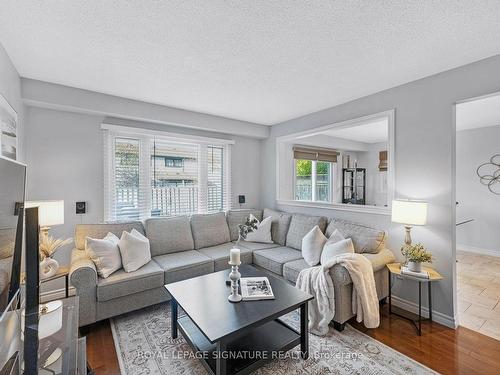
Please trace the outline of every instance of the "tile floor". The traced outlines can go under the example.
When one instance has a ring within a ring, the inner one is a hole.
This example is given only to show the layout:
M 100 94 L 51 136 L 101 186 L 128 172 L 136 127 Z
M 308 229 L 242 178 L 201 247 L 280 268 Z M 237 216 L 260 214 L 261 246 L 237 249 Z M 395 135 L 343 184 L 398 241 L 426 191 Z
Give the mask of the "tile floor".
M 500 338 L 500 257 L 496 257 L 461 251 L 457 251 L 458 300 L 459 325 L 463 326 L 499 340 Z

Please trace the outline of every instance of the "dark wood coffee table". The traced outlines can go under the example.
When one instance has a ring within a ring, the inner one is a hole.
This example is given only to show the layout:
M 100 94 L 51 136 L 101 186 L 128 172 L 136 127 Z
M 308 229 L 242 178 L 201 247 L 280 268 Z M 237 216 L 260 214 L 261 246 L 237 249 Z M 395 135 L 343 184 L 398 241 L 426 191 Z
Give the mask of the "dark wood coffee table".
M 178 329 L 187 341 L 199 355 L 203 365 L 209 373 L 218 375 L 235 374 L 248 374 L 287 351 L 299 345 L 302 358 L 308 358 L 308 301 L 314 297 L 303 292 L 284 281 L 249 265 L 242 265 L 239 270 L 243 277 L 268 277 L 275 296 L 275 300 L 245 301 L 233 304 L 227 300 L 231 289 L 225 282 L 228 278 L 229 270 L 222 271 L 165 285 L 165 287 L 172 297 L 171 304 L 171 323 L 172 337 L 177 339 Z M 300 307 L 300 332 L 289 326 L 278 318 Z M 186 315 L 178 317 L 178 305 L 184 310 Z

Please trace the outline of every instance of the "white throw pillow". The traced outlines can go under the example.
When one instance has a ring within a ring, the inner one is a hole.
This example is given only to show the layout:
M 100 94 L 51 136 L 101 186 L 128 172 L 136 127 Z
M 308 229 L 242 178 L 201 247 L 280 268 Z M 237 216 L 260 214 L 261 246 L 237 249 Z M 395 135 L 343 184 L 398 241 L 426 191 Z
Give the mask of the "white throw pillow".
M 317 265 L 320 261 L 321 256 L 323 248 L 328 239 L 326 237 L 317 225 L 303 237 L 302 242 L 302 256 L 308 265 L 312 266 Z
M 135 271 L 146 264 L 151 261 L 150 243 L 146 237 L 136 230 L 132 229 L 131 233 L 124 231 L 119 242 L 119 247 L 122 259 L 123 267 L 126 272 L 131 272 Z
M 110 232 L 102 239 L 97 239 L 86 237 L 86 241 L 85 246 L 87 254 L 95 265 L 98 275 L 103 278 L 107 278 L 114 272 L 122 268 L 122 262 L 119 247 L 118 248 L 119 239 L 117 236 Z
M 337 242 L 329 241 L 325 244 L 321 256 L 321 264 L 323 265 L 327 263 L 330 259 L 341 254 L 350 253 L 354 253 L 354 247 L 351 238 L 348 238 Z
M 257 229 L 252 232 L 248 233 L 245 241 L 253 242 L 266 243 L 273 243 L 271 233 L 272 217 L 268 217 L 264 219 L 260 222 L 250 213 L 250 220 L 254 219 L 257 220 Z

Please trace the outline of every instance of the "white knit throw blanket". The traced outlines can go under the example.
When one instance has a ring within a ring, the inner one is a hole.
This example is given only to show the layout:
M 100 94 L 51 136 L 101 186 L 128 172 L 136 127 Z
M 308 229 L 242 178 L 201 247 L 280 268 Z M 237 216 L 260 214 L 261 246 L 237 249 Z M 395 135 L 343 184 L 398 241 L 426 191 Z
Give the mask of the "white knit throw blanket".
M 366 328 L 374 328 L 378 327 L 380 322 L 379 311 L 379 304 L 371 262 L 366 258 L 360 254 L 345 253 L 332 258 L 326 264 L 305 269 L 300 272 L 296 283 L 296 287 L 305 292 L 315 296 L 314 300 L 309 302 L 309 329 L 311 333 L 321 336 L 327 335 L 329 328 L 329 324 L 334 317 L 335 313 L 335 301 L 333 281 L 329 273 L 330 268 L 336 264 L 340 264 L 347 269 L 353 282 L 352 305 L 352 311 L 356 316 L 358 323 L 363 321 Z

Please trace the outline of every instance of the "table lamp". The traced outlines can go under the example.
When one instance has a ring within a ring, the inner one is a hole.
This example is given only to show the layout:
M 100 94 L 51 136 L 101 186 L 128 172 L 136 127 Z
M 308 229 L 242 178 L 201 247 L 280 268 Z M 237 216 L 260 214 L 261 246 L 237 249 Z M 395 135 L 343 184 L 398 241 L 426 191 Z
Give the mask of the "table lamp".
M 404 224 L 406 232 L 405 239 L 405 245 L 411 245 L 412 241 L 410 232 L 413 225 L 425 225 L 427 218 L 427 202 L 404 200 L 392 200 L 392 222 Z
M 47 200 L 45 201 L 30 201 L 26 202 L 25 207 L 28 208 L 35 207 L 39 207 L 39 220 L 40 230 L 43 235 L 48 235 L 48 232 L 51 226 L 64 224 L 64 200 Z
M 51 226 L 64 224 L 64 200 L 48 200 L 46 201 L 29 201 L 25 204 L 26 208 L 38 207 L 38 221 L 40 228 L 40 238 L 39 251 L 42 258 L 40 264 L 40 278 L 45 279 L 54 276 L 57 272 L 59 265 L 57 261 L 53 256 L 57 249 L 72 242 L 72 239 L 63 240 L 55 239 L 49 235 L 49 230 Z

